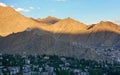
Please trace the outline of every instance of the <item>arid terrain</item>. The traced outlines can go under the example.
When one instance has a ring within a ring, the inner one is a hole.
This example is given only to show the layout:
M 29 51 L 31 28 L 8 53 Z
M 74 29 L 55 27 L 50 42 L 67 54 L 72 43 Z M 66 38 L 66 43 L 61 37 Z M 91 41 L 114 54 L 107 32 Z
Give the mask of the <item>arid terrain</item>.
M 22 55 L 25 51 L 27 55 L 32 54 L 37 54 L 44 55 L 42 54 L 50 55 L 54 55 L 63 56 L 72 57 L 80 59 L 82 58 L 94 60 L 102 60 L 106 59 L 107 55 L 104 55 L 104 51 L 109 49 L 113 51 L 113 53 L 118 52 L 120 51 L 120 26 L 112 22 L 108 21 L 102 21 L 96 24 L 88 25 L 85 24 L 81 22 L 75 20 L 69 17 L 64 19 L 60 19 L 53 17 L 49 16 L 49 17 L 43 19 L 41 18 L 36 19 L 32 18 L 25 17 L 25 16 L 15 11 L 13 8 L 9 7 L 4 7 L 0 6 L 0 53 L 15 54 L 20 54 Z M 118 57 L 117 55 L 116 58 L 120 57 L 118 53 Z M 112 53 L 110 57 L 111 59 L 112 55 Z

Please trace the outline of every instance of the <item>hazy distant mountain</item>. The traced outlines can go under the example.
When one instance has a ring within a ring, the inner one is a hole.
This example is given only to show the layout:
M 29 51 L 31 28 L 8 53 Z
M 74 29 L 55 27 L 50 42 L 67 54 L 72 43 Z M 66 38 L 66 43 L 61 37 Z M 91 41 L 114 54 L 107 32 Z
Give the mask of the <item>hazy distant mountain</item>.
M 53 24 L 61 20 L 62 19 L 55 18 L 57 17 L 48 16 L 48 17 L 43 19 L 41 18 L 36 19 L 37 21 L 46 23 L 50 24 Z
M 101 48 L 99 49 L 106 48 L 120 48 L 120 28 L 118 25 L 108 21 L 106 22 L 101 21 L 100 23 L 95 24 L 91 25 L 87 25 L 77 21 L 71 18 L 67 18 L 62 20 L 54 18 L 55 17 L 49 17 L 45 19 L 41 20 L 38 21 L 38 20 L 32 18 L 28 18 L 15 11 L 15 10 L 9 7 L 0 7 L 0 36 L 9 35 L 5 37 L 0 37 L 0 52 L 5 53 L 10 53 L 14 54 L 16 53 L 21 54 L 24 52 L 26 52 L 28 54 L 36 54 L 34 53 L 41 54 L 55 55 L 62 56 L 66 56 L 79 58 L 94 59 L 99 59 L 102 57 L 96 53 L 95 48 Z M 13 33 L 14 31 L 14 34 L 10 34 Z

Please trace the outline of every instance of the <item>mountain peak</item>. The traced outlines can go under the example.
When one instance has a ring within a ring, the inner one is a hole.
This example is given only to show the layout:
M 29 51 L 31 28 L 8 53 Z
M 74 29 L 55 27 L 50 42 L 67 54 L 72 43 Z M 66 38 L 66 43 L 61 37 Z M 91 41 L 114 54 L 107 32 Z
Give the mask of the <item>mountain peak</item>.
M 80 22 L 73 19 L 69 17 L 67 18 L 66 18 L 62 20 L 61 20 L 53 25 L 52 26 L 53 30 L 52 28 L 53 32 L 60 33 L 67 33 L 76 34 L 84 31 L 85 29 L 86 31 L 87 26 L 85 24 L 81 23 Z
M 102 21 L 99 23 L 104 24 L 115 24 L 113 22 L 109 21 Z
M 66 20 L 70 20 L 68 21 L 72 20 L 70 21 L 76 21 L 70 17 L 63 19 Z
M 112 28 L 113 27 L 117 27 L 118 25 L 110 21 L 102 21 L 96 25 L 103 27 L 108 27 Z
M 48 18 L 52 19 L 50 18 L 55 18 L 57 17 L 49 16 L 44 19 L 50 19 Z
M 61 20 L 61 19 L 55 17 L 49 16 L 45 18 L 42 18 L 44 19 L 39 18 L 36 20 L 43 22 L 50 24 L 53 24 Z
M 95 27 L 92 27 L 93 30 L 98 31 L 118 31 L 118 25 L 112 22 L 108 21 L 102 21 L 100 22 L 95 25 L 93 26 Z
M 4 36 L 8 35 L 12 33 L 15 33 L 23 31 L 28 27 L 30 26 L 34 26 L 38 25 L 38 23 L 28 18 L 14 10 L 12 7 L 4 7 L 0 6 L 0 35 Z
M 66 18 L 58 22 L 59 24 L 59 22 L 64 24 L 67 25 L 67 24 L 70 25 L 79 25 L 77 24 L 86 25 L 84 24 L 83 23 L 76 20 L 70 17 L 69 17 L 67 18 Z

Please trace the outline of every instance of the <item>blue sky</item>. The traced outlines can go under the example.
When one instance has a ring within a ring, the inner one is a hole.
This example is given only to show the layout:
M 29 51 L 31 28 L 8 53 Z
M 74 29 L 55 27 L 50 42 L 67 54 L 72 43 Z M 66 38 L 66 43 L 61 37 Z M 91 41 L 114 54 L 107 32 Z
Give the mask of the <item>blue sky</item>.
M 120 0 L 0 0 L 0 3 L 3 3 L 9 6 L 11 6 L 15 8 L 15 9 L 24 15 L 28 17 L 39 18 L 44 18 L 48 16 L 54 16 L 60 18 L 72 17 L 72 18 L 87 24 L 96 23 L 100 21 L 102 21 L 111 20 L 115 22 L 120 23 Z

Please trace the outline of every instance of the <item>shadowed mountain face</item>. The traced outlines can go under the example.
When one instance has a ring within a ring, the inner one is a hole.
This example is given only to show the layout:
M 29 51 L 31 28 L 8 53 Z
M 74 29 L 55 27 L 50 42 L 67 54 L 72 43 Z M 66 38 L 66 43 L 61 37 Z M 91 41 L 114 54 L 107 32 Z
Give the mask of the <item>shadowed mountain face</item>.
M 103 49 L 110 48 L 119 48 L 120 46 L 120 35 L 117 33 L 105 31 L 92 33 L 78 34 L 67 34 L 53 33 L 38 29 L 34 29 L 30 31 L 26 31 L 14 34 L 8 35 L 10 36 L 0 38 L 0 52 L 4 53 L 17 54 L 23 54 L 23 52 L 26 52 L 26 54 L 42 54 L 53 55 L 64 56 L 77 58 L 82 59 L 82 58 L 94 60 L 104 60 L 104 58 L 97 54 L 95 48 Z
M 101 59 L 101 58 L 104 59 L 104 58 L 97 54 L 95 48 L 101 49 L 112 48 L 120 48 L 120 27 L 117 25 L 111 22 L 103 22 L 103 21 L 97 24 L 91 25 L 88 26 L 84 24 L 70 18 L 68 18 L 61 20 L 56 21 L 58 22 L 52 23 L 50 22 L 49 19 L 51 20 L 51 16 L 46 19 L 43 20 L 51 23 L 51 25 L 41 22 L 37 20 L 28 18 L 20 14 L 13 9 L 9 7 L 0 7 L 0 36 L 1 34 L 0 41 L 0 52 L 3 53 L 17 54 L 21 54 L 22 56 L 23 52 L 26 52 L 28 54 L 43 54 L 52 55 L 65 56 L 78 58 L 82 58 L 94 60 Z

